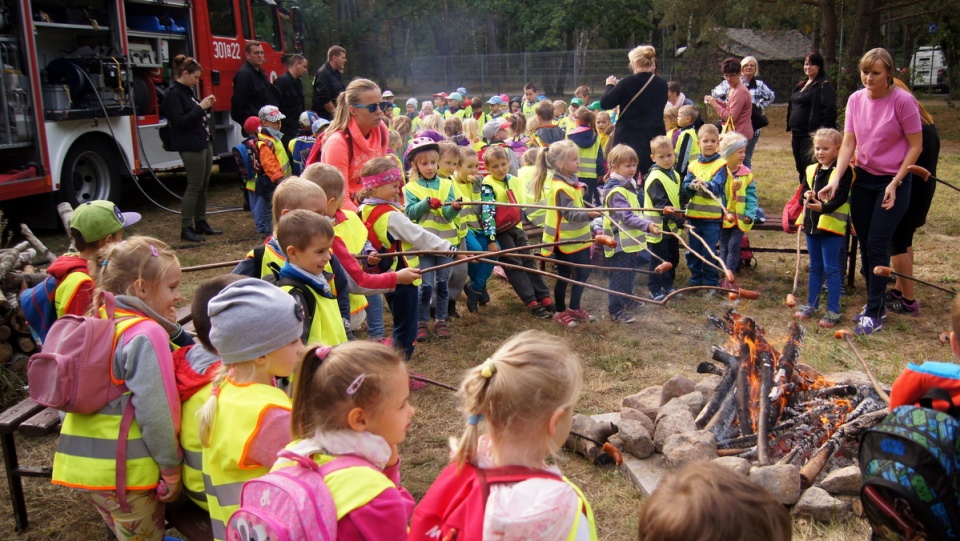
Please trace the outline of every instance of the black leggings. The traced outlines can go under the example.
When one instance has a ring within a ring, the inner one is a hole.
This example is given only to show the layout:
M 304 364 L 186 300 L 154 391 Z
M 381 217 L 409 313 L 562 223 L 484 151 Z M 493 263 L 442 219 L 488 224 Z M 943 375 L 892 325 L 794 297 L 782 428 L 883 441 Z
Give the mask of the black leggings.
M 867 304 L 865 315 L 878 319 L 884 308 L 884 300 L 888 278 L 873 275 L 873 269 L 877 266 L 888 266 L 890 261 L 889 248 L 894 232 L 906 212 L 910 202 L 912 175 L 907 175 L 897 189 L 894 207 L 889 210 L 881 208 L 885 190 L 894 176 L 881 176 L 873 175 L 858 167 L 856 171 L 856 181 L 853 185 L 849 201 L 852 222 L 861 245 L 861 261 L 867 285 Z
M 798 173 L 798 179 L 801 184 L 805 183 L 805 173 L 806 167 L 814 161 L 812 150 L 812 138 L 809 133 L 799 132 L 792 132 L 792 138 L 791 140 L 792 150 L 795 162 L 795 166 Z
M 589 264 L 589 248 L 569 254 L 563 254 L 558 247 L 555 251 L 555 256 L 558 261 L 558 273 L 561 277 L 572 278 L 580 282 L 586 283 L 591 273 L 591 269 L 560 264 L 561 261 L 579 264 Z M 558 312 L 566 310 L 565 297 L 568 283 L 562 280 L 557 280 L 554 290 L 554 301 Z M 571 291 L 569 308 L 573 310 L 579 310 L 582 295 L 585 288 L 580 285 L 571 285 Z

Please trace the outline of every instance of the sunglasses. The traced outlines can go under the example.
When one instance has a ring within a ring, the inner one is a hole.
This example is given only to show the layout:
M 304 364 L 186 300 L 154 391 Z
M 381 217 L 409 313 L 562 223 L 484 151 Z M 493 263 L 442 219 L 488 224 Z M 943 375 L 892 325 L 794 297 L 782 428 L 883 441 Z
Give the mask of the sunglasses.
M 359 109 L 366 109 L 370 113 L 375 113 L 379 108 L 382 112 L 388 109 L 388 108 L 392 108 L 392 103 L 385 101 L 379 103 L 375 103 L 364 105 L 351 104 L 351 107 Z

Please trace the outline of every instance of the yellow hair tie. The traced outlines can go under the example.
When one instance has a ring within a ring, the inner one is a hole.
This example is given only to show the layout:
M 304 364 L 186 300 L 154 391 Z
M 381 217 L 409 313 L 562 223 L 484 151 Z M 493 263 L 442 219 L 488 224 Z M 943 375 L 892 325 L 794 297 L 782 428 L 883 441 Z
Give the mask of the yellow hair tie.
M 483 363 L 481 370 L 481 374 L 483 377 L 488 379 L 492 377 L 496 370 L 492 360 L 488 359 Z

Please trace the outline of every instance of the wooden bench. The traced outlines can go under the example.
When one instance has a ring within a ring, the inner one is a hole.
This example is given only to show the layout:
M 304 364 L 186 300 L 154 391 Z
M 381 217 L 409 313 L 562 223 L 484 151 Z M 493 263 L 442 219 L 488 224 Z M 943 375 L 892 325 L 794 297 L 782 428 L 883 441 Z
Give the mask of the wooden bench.
M 58 411 L 38 404 L 28 398 L 13 406 L 0 414 L 0 444 L 2 448 L 7 479 L 14 511 L 15 532 L 25 531 L 29 526 L 27 512 L 22 483 L 22 477 L 52 478 L 52 467 L 21 466 L 18 461 L 15 438 L 15 433 L 36 437 L 54 433 L 58 431 L 61 423 Z
M 856 274 L 858 241 L 855 234 L 851 233 L 847 235 L 848 242 L 847 251 L 847 287 L 853 287 Z M 782 214 L 768 215 L 764 223 L 755 223 L 752 229 L 754 231 L 773 231 L 784 233 L 782 225 Z M 750 250 L 756 253 L 783 253 L 796 254 L 796 248 L 767 248 L 758 246 L 751 240 Z M 801 244 L 801 253 L 808 254 L 805 244 Z

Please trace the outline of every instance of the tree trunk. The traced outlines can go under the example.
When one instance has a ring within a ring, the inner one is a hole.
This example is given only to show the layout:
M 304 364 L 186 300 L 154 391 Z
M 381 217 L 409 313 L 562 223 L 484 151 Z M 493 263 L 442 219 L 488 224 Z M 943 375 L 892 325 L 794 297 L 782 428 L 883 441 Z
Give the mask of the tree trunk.
M 838 39 L 837 32 L 837 25 L 836 4 L 835 0 L 822 0 L 820 4 L 822 13 L 822 42 L 820 50 L 827 64 L 831 65 L 836 62 L 837 43 Z
M 847 97 L 856 89 L 859 78 L 859 59 L 866 50 L 870 31 L 869 25 L 872 18 L 870 14 L 873 10 L 873 0 L 858 0 L 854 17 L 854 25 L 850 40 L 844 55 L 844 64 L 847 72 L 841 76 L 838 87 L 838 103 L 845 103 Z
M 499 54 L 499 47 L 497 37 L 496 15 L 492 13 L 487 13 L 485 16 L 486 51 L 487 55 L 494 55 Z

